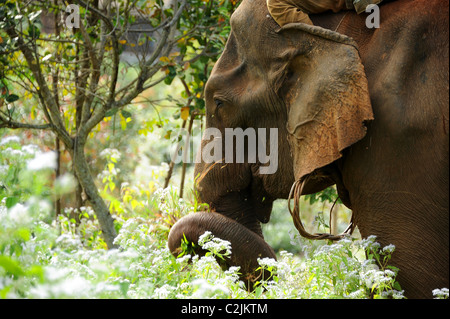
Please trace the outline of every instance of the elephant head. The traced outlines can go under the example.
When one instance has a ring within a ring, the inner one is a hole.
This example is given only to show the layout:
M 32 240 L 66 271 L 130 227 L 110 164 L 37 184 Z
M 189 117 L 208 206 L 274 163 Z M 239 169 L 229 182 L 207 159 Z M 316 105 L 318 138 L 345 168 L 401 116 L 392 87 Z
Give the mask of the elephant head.
M 232 254 L 243 254 L 233 258 L 240 265 L 244 265 L 243 260 L 248 260 L 243 272 L 250 272 L 255 269 L 255 259 L 260 256 L 276 257 L 264 244 L 260 223 L 269 222 L 273 201 L 278 198 L 287 198 L 292 184 L 310 175 L 302 193 L 317 192 L 337 182 L 327 168 L 342 156 L 342 151 L 363 138 L 366 133 L 365 123 L 373 118 L 365 73 L 355 44 L 350 38 L 322 28 L 299 24 L 291 24 L 280 28 L 269 15 L 264 0 L 245 0 L 231 17 L 231 32 L 223 54 L 217 62 L 207 83 L 205 91 L 207 128 L 214 128 L 224 136 L 227 128 L 254 129 L 258 133 L 258 149 L 270 150 L 270 158 L 278 163 L 275 170 L 267 174 L 267 158 L 251 160 L 252 154 L 245 152 L 244 161 L 235 160 L 226 162 L 219 158 L 213 164 L 203 160 L 195 166 L 196 185 L 201 201 L 208 203 L 214 212 L 206 219 L 203 212 L 197 218 L 189 216 L 179 220 L 169 239 L 171 250 L 175 251 L 180 242 L 181 229 L 195 241 L 201 230 L 216 229 L 218 238 L 228 226 L 227 236 L 232 243 Z M 206 150 L 215 136 L 203 136 L 200 154 Z M 259 242 L 249 248 L 248 239 Z M 269 128 L 276 129 L 277 134 L 269 135 Z M 222 142 L 222 152 L 227 152 Z M 236 223 L 243 227 L 235 227 Z

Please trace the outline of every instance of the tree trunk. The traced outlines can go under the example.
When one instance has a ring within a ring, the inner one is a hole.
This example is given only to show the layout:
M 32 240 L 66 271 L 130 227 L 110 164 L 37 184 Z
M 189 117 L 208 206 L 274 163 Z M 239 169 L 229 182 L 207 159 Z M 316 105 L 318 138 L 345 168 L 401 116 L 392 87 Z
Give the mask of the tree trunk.
M 186 168 L 187 164 L 186 161 L 190 160 L 188 159 L 185 160 L 183 157 L 182 172 L 180 184 L 180 192 L 179 197 L 182 198 L 183 198 L 184 185 L 186 172 Z M 185 148 L 187 145 L 187 150 L 184 150 L 183 148 L 183 153 L 187 152 L 188 149 L 190 149 L 190 141 L 191 139 L 193 122 L 195 118 L 195 116 L 191 115 L 188 127 L 188 139 L 184 146 Z M 190 154 L 187 155 L 190 156 Z
M 117 246 L 113 244 L 114 240 L 117 235 L 114 226 L 114 221 L 110 213 L 108 208 L 99 193 L 89 169 L 89 167 L 84 154 L 84 142 L 75 139 L 74 144 L 73 159 L 76 175 L 96 214 L 100 224 L 104 239 L 107 245 L 108 249 L 117 248 Z
M 55 180 L 56 180 L 60 177 L 61 173 L 61 158 L 60 141 L 58 136 L 56 134 L 55 143 L 55 149 L 57 156 L 56 161 L 57 161 L 56 165 L 57 164 L 55 172 Z M 59 215 L 61 212 L 61 197 L 57 197 L 55 200 L 55 212 L 56 210 L 55 219 L 57 220 Z
M 164 187 L 164 189 L 168 187 L 169 185 L 170 180 L 172 176 L 174 167 L 175 165 L 175 163 L 172 157 L 169 165 L 169 169 L 165 180 Z M 188 120 L 183 120 L 182 127 L 182 129 L 184 129 L 186 125 L 187 121 Z

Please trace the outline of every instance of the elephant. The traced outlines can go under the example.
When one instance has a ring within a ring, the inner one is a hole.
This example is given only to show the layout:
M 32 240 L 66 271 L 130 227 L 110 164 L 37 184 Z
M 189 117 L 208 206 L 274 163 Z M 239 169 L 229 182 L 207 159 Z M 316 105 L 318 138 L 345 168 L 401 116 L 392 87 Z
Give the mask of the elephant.
M 301 185 L 296 195 L 312 194 L 334 185 L 343 204 L 352 210 L 353 220 L 363 238 L 374 234 L 381 245 L 396 245 L 391 264 L 400 269 L 397 278 L 407 298 L 432 298 L 432 289 L 449 287 L 449 75 L 448 26 L 449 2 L 442 0 L 408 0 L 386 1 L 380 8 L 380 28 L 367 28 L 366 15 L 348 11 L 336 14 L 326 13 L 311 17 L 316 26 L 294 23 L 279 27 L 267 12 L 266 0 L 243 0 L 231 17 L 231 31 L 224 50 L 212 71 L 205 88 L 206 126 L 224 132 L 226 128 L 278 128 L 276 144 L 266 138 L 267 149 L 276 146 L 278 163 L 275 173 L 261 175 L 262 161 L 222 162 L 209 163 L 202 160 L 195 165 L 196 189 L 201 201 L 208 204 L 212 212 L 195 213 L 197 217 L 186 216 L 178 221 L 169 235 L 169 247 L 175 254 L 183 232 L 195 242 L 201 230 L 213 229 L 219 238 L 223 233 L 232 243 L 232 255 L 237 255 L 228 265 L 244 265 L 244 272 L 250 273 L 258 257 L 275 257 L 263 239 L 261 224 L 269 222 L 274 199 L 288 199 L 294 186 Z M 212 136 L 203 136 L 199 153 L 211 142 Z M 253 246 L 249 246 L 249 240 L 254 240 Z

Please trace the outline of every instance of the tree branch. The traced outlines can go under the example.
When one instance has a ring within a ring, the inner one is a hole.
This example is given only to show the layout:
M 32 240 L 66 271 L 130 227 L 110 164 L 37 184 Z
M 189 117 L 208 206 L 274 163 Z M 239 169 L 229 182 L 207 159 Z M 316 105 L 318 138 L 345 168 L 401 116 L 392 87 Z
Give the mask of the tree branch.
M 182 13 L 186 6 L 187 0 L 182 0 L 178 9 L 173 17 L 170 21 L 164 23 L 163 31 L 161 35 L 160 39 L 156 48 L 147 62 L 141 66 L 141 70 L 138 76 L 135 87 L 131 92 L 112 104 L 112 107 L 120 108 L 128 104 L 141 93 L 141 92 L 150 87 L 150 85 L 145 86 L 145 82 L 156 74 L 161 69 L 161 65 L 155 62 L 159 57 L 168 55 L 172 49 L 175 42 L 172 38 L 176 28 L 176 23 L 180 18 Z M 156 84 L 163 80 L 162 78 L 154 82 Z
M 94 97 L 93 93 L 96 91 L 98 83 L 100 76 L 100 72 L 101 62 L 98 58 L 96 54 L 95 49 L 93 45 L 89 35 L 86 31 L 82 22 L 80 20 L 80 31 L 83 37 L 84 41 L 86 45 L 86 49 L 91 61 L 91 74 L 89 86 L 89 92 L 85 93 L 84 103 L 82 107 L 81 124 L 82 125 L 88 121 L 91 112 L 90 108 Z
M 92 6 L 89 6 L 88 4 L 81 0 L 75 0 L 75 2 L 79 4 L 85 8 L 87 10 L 89 10 L 93 12 L 106 23 L 111 30 L 114 29 L 114 25 L 111 22 L 109 17 L 103 14 L 103 12 Z
M 45 124 L 33 124 L 16 122 L 6 118 L 0 114 L 0 128 L 19 129 L 35 129 L 40 130 L 53 129 L 53 125 L 49 123 Z
M 73 143 L 68 133 L 65 129 L 58 107 L 55 102 L 54 97 L 43 76 L 38 61 L 34 56 L 32 51 L 24 41 L 23 39 L 16 31 L 13 24 L 5 30 L 11 39 L 17 39 L 17 43 L 27 62 L 28 66 L 32 72 L 36 80 L 39 87 L 38 92 L 42 104 L 44 109 L 48 108 L 51 121 L 53 124 L 53 128 L 68 148 L 71 148 Z

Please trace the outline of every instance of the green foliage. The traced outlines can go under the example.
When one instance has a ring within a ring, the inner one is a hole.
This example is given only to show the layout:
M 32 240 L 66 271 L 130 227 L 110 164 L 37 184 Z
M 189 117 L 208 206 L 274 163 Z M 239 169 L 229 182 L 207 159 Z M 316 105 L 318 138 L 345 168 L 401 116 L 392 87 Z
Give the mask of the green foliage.
M 167 57 L 160 58 L 165 65 L 163 69 L 168 76 L 165 80 L 165 83 L 170 85 L 176 76 L 182 81 L 184 90 L 180 95 L 188 101 L 176 104 L 180 107 L 179 113 L 175 113 L 175 118 L 180 117 L 185 121 L 189 114 L 204 114 L 204 109 L 205 105 L 203 97 L 204 86 L 215 62 L 222 51 L 230 31 L 229 19 L 236 6 L 238 1 L 220 1 L 219 3 L 212 1 L 193 0 L 189 2 L 187 9 L 183 13 L 179 22 L 179 31 L 181 35 L 178 37 L 177 44 L 178 50 Z M 195 34 L 192 30 L 196 30 Z M 189 112 L 182 112 L 185 110 Z
M 334 187 L 329 187 L 322 191 L 317 193 L 306 195 L 305 194 L 305 199 L 309 201 L 310 204 L 313 204 L 317 202 L 325 202 L 334 203 L 337 199 L 337 203 L 342 203 L 338 197 L 338 195 L 335 187 L 333 186 Z
M 34 194 L 39 194 L 42 198 L 49 199 L 52 194 L 49 187 L 51 174 L 53 173 L 54 163 L 53 152 L 42 153 L 36 145 L 29 145 L 22 147 L 20 143 L 20 139 L 16 136 L 10 136 L 2 139 L 0 143 L 0 196 L 5 202 L 5 206 L 9 209 L 21 202 L 28 200 Z

